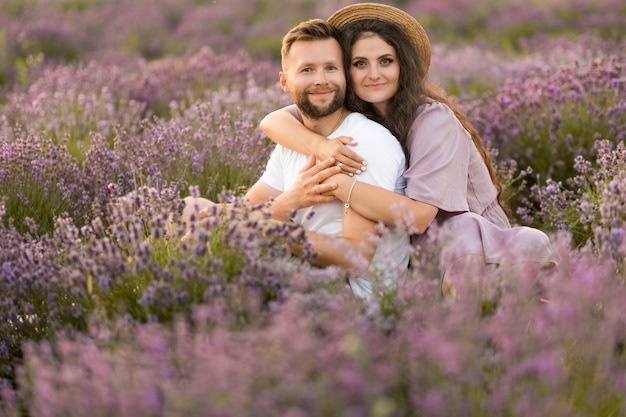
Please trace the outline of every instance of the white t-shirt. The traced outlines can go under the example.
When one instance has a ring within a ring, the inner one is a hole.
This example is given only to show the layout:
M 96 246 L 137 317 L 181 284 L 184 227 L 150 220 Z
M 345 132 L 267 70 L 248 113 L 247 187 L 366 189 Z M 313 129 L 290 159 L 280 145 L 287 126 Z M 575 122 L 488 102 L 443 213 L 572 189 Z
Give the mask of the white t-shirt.
M 329 137 L 350 136 L 359 144 L 351 148 L 369 162 L 367 170 L 358 176 L 358 181 L 374 185 L 403 194 L 405 186 L 404 172 L 406 167 L 405 157 L 399 142 L 386 128 L 358 113 L 350 113 L 343 122 Z M 408 262 L 408 234 L 404 231 L 391 229 L 384 233 L 373 257 L 367 277 L 361 278 L 350 278 L 351 286 L 356 295 L 367 298 L 371 295 L 371 286 L 368 280 L 375 277 L 381 278 L 386 282 L 390 280 L 395 281 L 401 273 L 405 273 Z M 280 191 L 288 190 L 295 181 L 299 172 L 308 161 L 309 157 L 280 145 L 276 145 L 260 181 Z M 339 200 L 298 210 L 294 220 L 307 230 L 327 235 L 340 236 L 342 231 L 342 213 L 343 205 Z

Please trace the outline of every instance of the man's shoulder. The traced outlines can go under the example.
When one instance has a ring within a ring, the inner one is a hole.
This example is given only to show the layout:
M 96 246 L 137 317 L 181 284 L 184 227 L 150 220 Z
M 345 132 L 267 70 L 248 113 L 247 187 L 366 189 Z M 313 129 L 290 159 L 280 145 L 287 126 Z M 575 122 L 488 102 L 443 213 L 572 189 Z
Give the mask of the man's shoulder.
M 357 126 L 364 126 L 378 128 L 382 129 L 387 130 L 383 125 L 373 120 L 368 118 L 361 113 L 355 112 L 350 112 L 344 121 L 350 125 Z
M 352 149 L 363 157 L 369 160 L 375 159 L 383 162 L 391 167 L 394 165 L 389 162 L 396 163 L 401 166 L 404 166 L 404 153 L 398 140 L 386 127 L 368 118 L 360 113 L 351 113 L 346 119 L 346 128 L 337 130 L 335 137 L 342 135 L 352 137 L 358 144 Z
M 362 132 L 365 133 L 378 135 L 387 135 L 395 139 L 391 132 L 383 125 L 375 121 L 368 118 L 363 114 L 356 112 L 351 112 L 346 118 L 342 126 L 342 130 Z
M 281 160 L 295 160 L 304 159 L 308 158 L 308 156 L 291 149 L 279 144 L 276 144 L 274 149 L 272 153 L 273 159 L 277 158 Z

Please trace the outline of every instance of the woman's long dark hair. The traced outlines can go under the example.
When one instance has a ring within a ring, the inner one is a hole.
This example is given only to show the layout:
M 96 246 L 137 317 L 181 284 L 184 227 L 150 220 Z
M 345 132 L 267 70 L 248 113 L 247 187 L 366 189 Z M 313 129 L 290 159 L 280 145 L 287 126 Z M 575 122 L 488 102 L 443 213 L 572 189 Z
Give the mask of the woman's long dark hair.
M 502 187 L 483 141 L 478 132 L 471 124 L 463 113 L 443 94 L 441 89 L 434 85 L 427 82 L 427 69 L 424 64 L 419 58 L 417 51 L 399 29 L 392 24 L 381 20 L 361 20 L 348 24 L 340 29 L 340 39 L 342 48 L 344 52 L 344 65 L 349 86 L 353 85 L 350 73 L 352 47 L 356 41 L 370 36 L 377 35 L 395 49 L 400 69 L 398 92 L 389 100 L 387 116 L 380 114 L 373 105 L 359 98 L 355 93 L 353 88 L 349 87 L 346 95 L 346 105 L 350 110 L 362 113 L 368 117 L 384 125 L 397 137 L 406 155 L 408 161 L 410 157 L 407 143 L 409 131 L 417 115 L 418 109 L 422 104 L 433 101 L 445 104 L 452 110 L 457 118 L 470 135 L 488 169 L 490 177 L 497 189 L 499 204 L 504 207 L 501 201 Z

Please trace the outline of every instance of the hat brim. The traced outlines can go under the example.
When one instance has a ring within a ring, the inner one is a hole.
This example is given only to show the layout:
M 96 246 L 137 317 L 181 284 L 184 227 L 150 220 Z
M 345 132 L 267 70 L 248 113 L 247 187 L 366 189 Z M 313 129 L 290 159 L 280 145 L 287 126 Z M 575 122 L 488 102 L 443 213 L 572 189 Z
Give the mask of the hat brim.
M 394 7 L 382 4 L 372 3 L 361 3 L 347 6 L 337 11 L 326 20 L 338 30 L 351 23 L 369 19 L 385 21 L 394 25 L 406 36 L 416 49 L 421 59 L 425 64 L 425 68 L 428 69 L 430 65 L 431 55 L 431 47 L 429 39 L 426 32 L 422 26 L 414 17 L 403 11 Z

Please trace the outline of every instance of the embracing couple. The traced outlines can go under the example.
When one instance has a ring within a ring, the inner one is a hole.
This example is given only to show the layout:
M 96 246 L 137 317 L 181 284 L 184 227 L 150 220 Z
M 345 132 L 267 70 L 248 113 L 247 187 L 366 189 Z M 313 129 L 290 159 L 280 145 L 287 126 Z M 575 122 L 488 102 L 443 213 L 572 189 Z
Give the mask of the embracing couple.
M 468 264 L 486 266 L 524 262 L 539 269 L 553 259 L 548 237 L 541 231 L 526 227 L 512 227 L 499 201 L 501 187 L 481 138 L 462 113 L 436 88 L 426 81 L 431 58 L 429 38 L 417 20 L 401 10 L 383 4 L 364 3 L 348 6 L 334 13 L 328 20 L 314 19 L 301 23 L 286 34 L 282 41 L 280 83 L 283 90 L 291 95 L 294 105 L 275 111 L 264 118 L 259 127 L 277 144 L 260 179 L 250 188 L 245 197 L 252 206 L 268 201 L 273 220 L 287 221 L 290 213 L 297 209 L 295 220 L 307 230 L 307 238 L 318 256 L 314 259 L 320 266 L 337 265 L 348 270 L 350 288 L 360 298 L 369 298 L 378 292 L 393 289 L 408 270 L 410 244 L 424 245 L 428 231 L 436 228 L 446 236 L 438 261 L 442 279 L 462 278 Z M 213 202 L 188 196 L 182 220 L 188 222 Z M 510 255 L 513 246 L 517 255 L 513 259 Z

